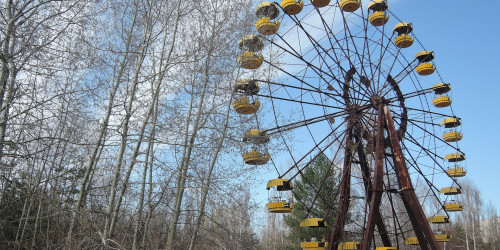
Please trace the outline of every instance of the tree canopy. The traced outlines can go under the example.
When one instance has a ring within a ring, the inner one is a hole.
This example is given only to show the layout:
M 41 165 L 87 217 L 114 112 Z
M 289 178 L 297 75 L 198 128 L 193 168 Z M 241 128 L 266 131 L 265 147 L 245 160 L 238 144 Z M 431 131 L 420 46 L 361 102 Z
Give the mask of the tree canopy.
M 295 202 L 295 207 L 291 214 L 285 217 L 285 222 L 288 226 L 290 231 L 287 237 L 288 241 L 285 249 L 300 249 L 300 242 L 306 240 L 308 241 L 314 238 L 320 240 L 327 237 L 331 232 L 331 227 L 326 230 L 322 228 L 318 229 L 306 228 L 300 228 L 300 222 L 307 217 L 311 218 L 315 217 L 322 218 L 326 217 L 327 225 L 333 225 L 336 212 L 337 202 L 336 198 L 332 203 L 333 196 L 336 192 L 339 181 L 339 175 L 334 169 L 326 155 L 320 154 L 302 173 L 300 179 L 293 182 L 294 188 L 293 190 Z M 319 195 L 315 197 L 317 190 Z M 314 198 L 316 200 L 313 204 Z

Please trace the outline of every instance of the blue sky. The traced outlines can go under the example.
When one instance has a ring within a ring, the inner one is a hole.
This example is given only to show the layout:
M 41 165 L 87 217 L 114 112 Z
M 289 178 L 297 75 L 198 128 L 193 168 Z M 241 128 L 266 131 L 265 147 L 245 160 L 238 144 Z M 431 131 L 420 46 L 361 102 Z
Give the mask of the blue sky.
M 499 21 L 495 20 L 500 6 L 500 1 L 466 1 L 404 0 L 400 1 L 389 2 L 391 11 L 397 13 L 398 17 L 413 23 L 415 36 L 429 49 L 435 51 L 436 58 L 435 62 L 440 73 L 444 80 L 452 84 L 453 109 L 455 114 L 462 118 L 462 128 L 465 138 L 459 143 L 460 147 L 466 154 L 467 158 L 466 162 L 468 171 L 467 177 L 475 183 L 481 192 L 484 202 L 491 200 L 499 212 L 500 204 L 500 196 L 497 191 L 500 186 L 497 182 L 500 178 L 500 173 L 495 171 L 500 167 L 497 159 L 493 157 L 499 153 L 497 146 L 500 139 L 500 133 L 498 129 L 500 108 L 499 98 L 500 88 L 500 81 L 497 75 L 500 70 L 500 49 L 499 44 L 500 32 Z

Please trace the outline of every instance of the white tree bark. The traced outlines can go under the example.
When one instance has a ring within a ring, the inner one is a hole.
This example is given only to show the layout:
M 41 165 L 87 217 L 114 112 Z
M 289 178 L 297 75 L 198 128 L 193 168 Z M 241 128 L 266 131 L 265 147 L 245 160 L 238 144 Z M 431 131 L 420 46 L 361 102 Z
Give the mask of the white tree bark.
M 138 13 L 134 13 L 133 19 L 126 35 L 126 41 L 124 51 L 114 83 L 109 95 L 107 108 L 104 117 L 92 154 L 87 165 L 85 173 L 80 185 L 78 197 L 71 220 L 66 241 L 66 247 L 69 247 L 72 241 L 72 235 L 76 221 L 82 210 L 81 209 L 84 203 L 84 198 L 87 191 L 86 189 L 90 175 L 97 162 L 97 156 L 102 146 L 112 112 L 114 105 L 115 98 L 123 76 L 131 52 L 130 49 L 132 42 L 132 34 L 134 30 L 137 14 Z
M 207 197 L 210 189 L 210 185 L 212 174 L 216 164 L 218 155 L 223 145 L 226 135 L 230 115 L 230 111 L 232 106 L 232 94 L 227 107 L 225 116 L 225 120 L 221 134 L 211 162 L 210 163 L 208 172 L 205 178 L 201 180 L 203 193 L 201 199 L 200 205 L 199 206 L 198 215 L 195 226 L 194 231 L 189 244 L 189 250 L 193 250 L 195 246 L 198 235 L 198 232 L 202 221 L 206 203 Z

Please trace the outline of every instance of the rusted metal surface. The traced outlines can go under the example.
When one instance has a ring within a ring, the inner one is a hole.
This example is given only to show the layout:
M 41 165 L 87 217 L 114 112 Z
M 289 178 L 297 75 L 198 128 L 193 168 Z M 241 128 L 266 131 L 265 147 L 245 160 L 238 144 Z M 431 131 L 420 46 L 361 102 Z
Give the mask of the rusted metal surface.
M 355 67 L 353 65 L 346 73 L 345 79 L 343 87 L 343 94 L 342 96 L 346 107 L 350 107 L 351 102 L 350 104 L 349 92 L 350 82 L 352 79 L 352 77 L 356 71 Z
M 396 171 L 399 184 L 401 189 L 400 193 L 411 221 L 412 225 L 420 244 L 421 249 L 428 249 L 428 245 L 432 250 L 436 250 L 440 249 L 425 215 L 416 195 L 412 185 L 410 175 L 407 168 L 397 132 L 391 115 L 390 110 L 387 106 L 384 106 L 384 113 L 391 146 L 394 157 L 394 164 Z
M 349 119 L 347 127 L 348 129 L 346 139 L 346 144 L 343 171 L 341 183 L 341 192 L 339 201 L 332 232 L 328 246 L 329 246 L 329 250 L 337 249 L 339 242 L 341 241 L 346 219 L 350 201 L 351 170 L 352 152 L 352 148 L 350 148 L 353 139 L 351 126 L 351 122 Z
M 362 143 L 358 143 L 357 148 L 357 152 L 359 161 L 353 163 L 357 163 L 360 164 L 361 171 L 366 195 L 367 193 L 366 199 L 367 203 L 369 201 L 371 196 L 372 186 L 370 168 L 364 152 L 363 149 L 363 145 Z M 359 135 L 360 131 L 356 131 L 354 136 L 358 142 L 360 137 Z
M 371 199 L 373 189 L 371 179 L 370 168 L 367 161 L 366 156 L 363 150 L 363 145 L 359 142 L 357 153 L 358 153 L 359 161 L 360 166 L 363 177 L 363 182 L 365 187 L 366 195 L 366 200 L 368 203 Z M 387 230 L 380 214 L 380 209 L 374 210 L 374 219 L 384 246 L 389 247 L 391 246 L 391 242 Z M 356 131 L 354 137 L 360 138 L 359 134 L 363 131 Z
M 400 125 L 398 130 L 397 131 L 398 136 L 399 140 L 401 140 L 406 132 L 407 129 L 408 113 L 407 109 L 405 105 L 405 99 L 403 94 L 395 80 L 393 79 L 391 75 L 387 76 L 387 80 L 391 85 L 391 86 L 395 92 L 398 100 L 402 109 L 400 114 Z
M 378 108 L 377 135 L 376 140 L 376 151 L 375 156 L 376 158 L 374 175 L 373 188 L 370 199 L 370 208 L 366 227 L 366 231 L 363 238 L 361 249 L 369 250 L 374 234 L 374 229 L 377 221 L 381 221 L 380 214 L 380 207 L 383 190 L 383 185 L 384 149 L 384 124 L 383 105 L 379 103 Z M 385 242 L 384 245 L 388 243 L 390 247 L 390 242 Z

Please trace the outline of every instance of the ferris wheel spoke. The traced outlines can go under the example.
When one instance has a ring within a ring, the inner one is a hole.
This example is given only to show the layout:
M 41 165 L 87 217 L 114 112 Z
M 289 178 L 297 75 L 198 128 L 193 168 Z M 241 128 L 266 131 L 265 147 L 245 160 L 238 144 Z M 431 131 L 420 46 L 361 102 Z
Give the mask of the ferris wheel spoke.
M 446 171 L 444 168 L 436 159 L 437 158 L 443 159 L 444 158 L 436 154 L 420 144 L 411 134 L 408 134 L 408 139 L 407 141 L 413 144 L 421 149 L 426 154 L 427 158 L 429 158 L 444 172 L 442 173 L 446 173 Z M 424 175 L 419 166 L 419 165 L 415 160 L 414 164 L 415 162 L 416 169 L 423 178 L 425 176 Z M 456 180 L 452 178 L 451 178 L 456 185 L 460 186 Z M 408 147 L 404 147 L 407 148 L 408 155 L 412 156 L 413 155 L 409 152 Z
M 302 173 L 303 170 L 310 164 L 321 154 L 336 141 L 332 141 L 312 159 L 303 167 L 301 168 L 300 169 L 296 163 L 295 166 L 298 170 L 298 172 L 290 178 L 288 179 L 291 180 L 293 179 L 300 174 L 301 178 L 305 179 L 309 186 L 313 189 L 315 189 L 313 186 Z M 331 210 L 333 210 L 333 206 L 334 202 L 340 191 L 339 189 L 338 189 L 331 199 L 328 203 L 325 198 L 323 196 L 319 195 L 319 196 L 327 206 L 327 211 L 325 215 L 322 215 L 326 218 Z M 330 166 L 329 171 L 335 166 L 334 161 L 337 155 L 340 150 L 340 148 L 338 148 L 336 153 L 332 160 L 328 160 L 330 161 Z M 314 150 L 315 149 L 313 149 L 301 159 L 301 161 Z M 315 194 L 319 194 L 320 190 L 321 189 L 315 190 Z M 286 175 L 293 167 L 292 168 L 283 175 Z M 304 204 L 307 208 L 307 204 L 304 203 Z M 317 215 L 318 217 L 322 217 L 323 216 Z M 313 202 L 311 206 L 315 203 Z
M 313 191 L 315 195 L 314 199 L 313 200 L 310 205 L 310 206 L 304 202 L 302 200 L 303 205 L 308 208 L 307 210 L 306 219 L 311 211 L 312 214 L 313 210 L 314 209 L 312 209 L 315 204 L 316 199 L 319 197 L 322 201 L 327 207 L 329 210 L 331 207 L 331 205 L 329 201 L 324 197 L 323 196 L 320 191 L 321 191 L 321 184 L 319 188 L 316 188 L 307 177 L 300 173 L 301 177 L 301 180 L 304 180 L 307 184 Z M 315 216 L 322 218 L 324 215 L 323 216 L 319 214 L 315 214 Z M 329 175 L 325 175 L 325 180 L 328 176 Z
M 298 172 L 290 177 L 289 180 L 292 180 L 299 174 L 315 160 L 322 153 L 328 148 L 336 142 L 338 142 L 338 140 L 342 135 L 343 137 L 343 133 L 339 133 L 340 135 L 337 134 L 339 128 L 341 128 L 344 123 L 341 123 L 330 133 L 325 137 L 310 150 L 301 158 L 297 161 L 295 161 L 293 166 L 292 166 L 286 171 L 281 175 L 281 177 L 285 176 L 290 173 L 293 169 L 297 168 Z M 306 157 L 311 155 L 314 151 L 319 149 L 321 151 L 310 160 L 301 168 L 300 169 L 299 165 Z M 335 135 L 335 139 L 330 142 L 322 149 L 318 146 L 320 145 L 332 136 L 333 135 Z
M 329 244 L 332 246 L 336 246 L 341 239 L 344 229 L 350 202 L 351 180 L 351 167 L 353 155 L 352 148 L 350 148 L 349 143 L 353 140 L 352 128 L 355 124 L 350 120 L 348 120 L 347 127 L 348 127 L 345 134 L 345 139 L 344 162 L 342 171 L 342 175 L 340 187 L 341 191 L 334 223 Z
M 387 51 L 387 50 L 391 44 L 392 37 L 392 35 L 390 39 L 388 39 L 388 42 L 386 46 L 384 46 L 385 30 L 385 25 L 382 26 L 381 39 L 379 44 L 380 46 L 380 53 L 378 61 L 378 63 L 376 66 L 376 70 L 378 71 L 377 82 L 377 89 L 379 89 L 380 85 L 380 78 L 382 74 L 382 70 L 381 65 L 382 67 L 382 62 L 384 59 L 385 54 Z M 389 71 L 385 73 L 390 74 L 391 69 L 393 68 L 389 68 Z M 395 59 L 393 60 L 396 60 L 396 56 Z M 386 79 L 383 80 L 386 81 Z
M 396 180 L 395 173 L 389 170 L 395 169 L 393 163 L 388 159 L 393 159 L 386 156 L 385 160 L 386 178 L 387 183 L 385 185 L 385 193 L 390 205 L 392 216 L 393 223 L 392 224 L 394 231 L 393 235 L 394 235 L 396 239 L 395 242 L 399 242 L 398 238 L 401 236 L 404 237 L 405 230 L 403 230 L 410 222 L 409 218 L 404 222 L 402 214 L 406 214 L 406 211 L 396 211 L 396 209 L 401 207 L 394 204 L 393 197 L 395 195 L 399 195 L 398 188 L 399 190 L 399 185 Z M 394 180 L 395 184 L 390 183 Z M 392 180 L 391 178 L 392 175 Z
M 328 168 L 326 173 L 318 188 L 318 192 L 316 192 L 310 207 L 309 207 L 307 211 L 306 218 L 308 217 L 309 213 L 309 211 L 311 211 L 316 200 L 321 191 L 324 184 L 326 180 L 329 175 L 330 171 L 332 171 L 334 167 L 334 158 L 335 160 L 340 150 L 340 146 L 336 151 L 334 156 L 333 156 L 332 160 L 329 160 L 330 167 Z M 326 203 L 328 205 L 328 209 L 326 213 L 323 217 L 326 218 L 331 210 L 332 207 L 336 198 L 340 192 L 341 191 L 337 189 L 334 195 L 331 197 L 330 202 Z M 301 173 L 302 178 L 304 178 L 304 177 Z M 324 199 L 323 196 L 322 199 Z
M 319 196 L 322 200 L 327 206 L 327 212 L 323 215 L 323 219 L 328 217 L 330 212 L 334 209 L 333 205 L 336 199 L 340 192 L 340 189 L 337 189 L 335 193 L 331 198 L 329 202 L 327 202 L 325 198 L 320 194 L 322 184 L 320 184 L 320 186 L 316 192 L 315 193 L 315 194 L 319 194 Z M 307 178 L 302 174 L 302 170 L 303 170 L 308 167 L 308 165 L 312 163 L 319 155 L 323 154 L 323 152 L 333 144 L 336 140 L 334 140 L 325 147 L 308 162 L 304 167 L 300 169 L 297 167 L 298 170 L 298 174 L 300 174 L 301 178 Z M 328 168 L 328 172 L 332 170 L 335 166 L 335 160 L 342 147 L 338 147 L 331 161 L 329 158 L 330 167 Z M 314 204 L 314 200 L 316 200 L 316 197 L 315 197 L 306 215 L 306 219 L 308 217 L 309 213 L 309 211 L 313 209 L 312 208 Z M 314 148 L 301 159 L 301 162 L 306 156 L 311 154 L 314 149 Z M 314 187 L 312 187 L 311 183 L 307 181 L 310 187 L 314 189 Z M 344 124 L 340 124 L 335 130 L 337 130 L 341 126 Z M 325 180 L 328 175 L 329 174 L 325 174 Z M 296 175 L 289 179 L 294 179 Z M 330 136 L 328 136 L 323 139 L 326 139 Z M 316 144 L 316 148 L 318 144 Z M 343 140 L 342 138 L 341 141 Z M 320 217 L 322 216 L 317 216 Z
M 271 99 L 275 99 L 280 100 L 292 102 L 303 104 L 307 104 L 309 105 L 326 107 L 336 109 L 341 109 L 337 106 L 325 105 L 325 104 L 310 102 L 303 101 L 290 98 L 285 98 L 276 96 L 259 94 L 255 94 L 255 96 L 267 98 Z
M 367 34 L 368 28 L 368 20 L 365 16 L 363 11 L 362 10 L 361 15 L 362 16 L 356 15 L 361 18 L 362 22 L 363 32 L 363 38 L 362 52 L 360 56 L 358 57 L 361 69 L 360 74 L 360 80 L 362 76 L 363 77 L 368 76 L 368 74 L 364 66 L 365 64 L 365 58 L 366 56 L 371 57 L 370 50 L 368 44 Z M 368 84 L 367 85 L 366 91 L 368 92 L 368 95 L 372 95 L 375 93 L 374 88 L 372 85 Z M 370 70 L 373 75 L 373 72 L 370 66 Z M 351 34 L 350 29 L 349 30 L 349 34 Z M 370 58 L 368 62 L 371 62 Z M 343 13 L 344 18 L 345 20 L 345 16 Z M 355 53 L 359 55 L 359 50 L 358 53 Z
M 416 59 L 411 62 L 405 67 L 397 74 L 396 74 L 394 78 L 395 80 L 398 84 L 403 81 L 406 77 L 412 73 L 418 65 L 414 63 L 416 63 Z
M 335 35 L 321 13 L 319 9 L 316 9 L 317 12 L 320 18 L 327 35 L 329 44 L 330 44 L 331 49 L 335 58 L 334 60 L 341 71 L 345 74 L 348 71 L 342 67 L 341 62 L 341 58 L 340 60 L 335 50 L 335 46 L 333 42 L 332 44 L 332 37 L 335 41 L 335 44 L 339 44 L 339 42 Z M 344 58 L 349 58 L 348 57 L 344 50 L 340 50 L 345 53 L 344 54 Z
M 412 159 L 407 162 L 419 173 L 419 174 L 425 181 L 428 186 L 429 186 L 433 197 L 440 205 L 440 207 L 443 207 L 443 204 L 439 196 L 436 192 L 439 192 L 439 188 L 437 188 L 434 184 L 432 180 L 429 180 L 420 167 L 420 164 L 414 159 L 412 154 L 410 152 L 406 146 L 404 146 L 405 149 L 407 153 L 410 157 Z M 438 164 L 441 173 L 446 173 L 446 171 L 443 167 Z M 452 179 L 456 185 L 457 184 L 460 188 L 460 185 L 452 178 Z M 449 218 L 448 212 L 444 210 L 443 210 L 446 214 Z M 423 204 L 425 201 L 424 199 Z
M 402 97 L 406 100 L 416 97 L 417 97 L 429 94 L 434 90 L 434 87 L 430 87 L 430 88 L 419 90 L 403 94 Z M 391 102 L 396 100 L 397 98 L 398 97 L 394 97 L 386 99 L 386 101 Z
M 277 43 L 273 40 L 266 38 L 265 39 L 275 46 L 276 46 L 288 54 L 303 62 L 307 67 L 311 67 L 315 72 L 323 81 L 328 82 L 330 82 L 325 79 L 324 79 L 323 75 L 325 75 L 329 77 L 340 84 L 341 81 L 332 74 L 323 70 L 310 62 L 308 60 L 304 59 L 303 55 L 294 49 L 286 39 L 284 39 L 282 35 L 277 34 L 277 37 L 279 37 L 281 41 L 285 43 L 292 51 L 289 50 Z M 273 66 L 279 69 L 281 68 L 275 66 Z M 265 61 L 269 64 L 271 62 Z M 338 91 L 337 94 L 339 94 Z
M 433 190 L 439 191 L 439 190 L 432 182 L 432 181 L 427 178 L 427 176 L 420 167 L 421 165 L 413 155 L 409 149 L 405 144 L 406 143 L 402 142 L 403 147 L 406 152 L 406 155 L 410 157 L 408 158 L 407 156 L 406 160 L 409 165 L 414 168 L 419 175 L 424 179 L 429 187 L 433 188 Z M 441 165 L 436 162 L 434 163 L 437 164 L 440 169 L 440 171 L 445 172 L 445 170 Z M 434 196 L 438 199 L 438 197 L 433 191 Z M 409 142 L 414 143 L 414 140 Z M 426 155 L 429 156 L 429 154 Z
M 293 17 L 291 18 L 295 23 L 296 24 L 298 28 L 299 27 L 309 40 L 313 46 L 313 48 L 317 53 L 317 54 L 325 64 L 330 72 L 334 72 L 331 67 L 328 63 L 326 59 L 322 55 L 328 56 L 332 61 L 336 63 L 336 66 L 338 66 L 340 70 L 345 72 L 345 69 L 343 69 L 338 59 L 332 57 L 328 51 L 322 46 L 320 42 L 319 42 L 315 39 L 313 37 L 302 24 L 298 21 L 297 17 Z M 336 82 L 340 85 L 340 80 Z
M 436 123 L 431 123 L 433 122 L 426 121 L 410 118 L 406 118 L 406 120 L 411 122 L 415 124 L 416 124 L 420 123 L 429 125 L 434 126 L 440 126 L 440 124 Z M 394 112 L 393 115 L 398 118 L 401 118 L 398 114 Z
M 339 58 L 339 55 L 337 55 L 335 46 L 332 42 L 332 37 L 335 41 L 335 44 L 340 44 L 340 42 L 332 30 L 328 25 L 318 9 L 316 9 L 320 17 L 325 30 L 327 35 L 329 39 L 328 40 L 330 44 L 331 48 L 331 52 L 333 52 L 333 53 L 335 57 L 334 61 L 338 64 L 337 65 L 344 75 L 345 74 L 347 73 L 347 70 L 342 67 L 342 62 Z M 338 50 L 340 50 L 345 58 L 348 60 L 350 65 L 354 65 L 350 60 L 350 58 L 349 53 L 345 53 L 350 49 L 345 49 L 344 50 L 342 46 L 339 46 Z M 358 92 L 358 94 L 364 94 L 360 91 L 356 91 L 358 90 L 354 89 L 353 90 Z M 329 55 L 331 53 L 326 53 Z M 343 16 L 343 12 L 341 12 L 342 14 Z
M 407 231 L 403 229 L 408 226 L 411 222 L 410 218 L 405 218 L 401 215 L 403 214 L 409 217 L 408 213 L 405 211 L 396 211 L 396 209 L 400 209 L 400 206 L 394 204 L 393 197 L 393 195 L 401 195 L 399 191 L 399 189 L 395 188 L 389 190 L 388 189 L 386 193 L 389 201 L 393 216 L 393 220 L 395 221 L 394 225 L 398 224 L 394 228 L 394 234 L 396 238 L 400 235 L 404 236 L 405 232 Z M 393 169 L 395 168 L 393 162 L 388 160 L 386 157 L 386 166 L 389 167 L 389 166 Z M 398 242 L 397 239 L 396 242 Z M 407 220 L 402 220 L 405 219 Z
M 277 69 L 291 77 L 303 84 L 309 87 L 318 90 L 316 91 L 321 91 L 320 89 L 313 86 L 311 84 L 304 81 L 297 77 L 297 76 L 286 71 L 276 65 L 275 65 L 268 61 L 264 60 L 266 62 L 273 67 Z M 344 104 L 335 96 L 340 95 L 337 90 L 337 95 L 329 95 L 332 99 L 342 104 Z M 324 73 L 324 75 L 329 75 L 325 72 L 322 72 L 320 68 L 319 70 L 320 72 L 318 73 Z M 326 81 L 322 75 L 320 74 L 319 74 L 321 79 L 324 81 Z M 314 67 L 312 64 L 311 67 L 314 71 Z
M 375 74 L 372 64 L 372 57 L 371 59 L 372 53 L 370 49 L 370 42 L 368 34 L 369 26 L 369 22 L 366 21 L 366 18 L 363 17 L 363 30 L 364 34 L 363 45 L 362 44 L 363 48 L 362 56 L 360 60 L 362 70 L 365 70 L 366 75 L 372 76 L 372 79 Z M 374 85 L 369 85 L 369 90 L 371 95 L 375 94 L 376 93 L 376 89 Z M 365 56 L 368 60 L 368 65 L 370 72 L 366 72 L 365 65 Z M 362 11 L 363 15 L 365 14 Z
M 300 121 L 287 124 L 283 125 L 278 125 L 274 128 L 270 128 L 264 131 L 270 135 L 278 133 L 286 132 L 287 131 L 316 123 L 328 120 L 332 118 L 340 117 L 346 114 L 346 112 L 344 111 L 341 111 L 337 112 L 312 118 L 306 119 Z
M 351 60 L 352 57 L 350 51 L 351 51 L 350 47 L 354 47 L 353 51 L 355 56 L 359 62 L 360 71 L 358 74 L 361 79 L 365 78 L 366 73 L 364 65 L 365 53 L 368 57 L 368 60 L 371 61 L 371 55 L 368 42 L 367 35 L 367 24 L 363 17 L 363 26 L 364 26 L 363 30 L 364 34 L 363 39 L 363 52 L 360 54 L 358 48 L 354 39 L 357 36 L 352 34 L 350 27 L 344 14 L 344 12 L 341 12 L 344 20 L 344 33 L 345 41 L 347 48 L 346 47 L 347 54 L 347 58 L 349 61 L 350 65 L 356 65 Z M 374 93 L 373 89 L 370 93 L 371 85 L 367 84 L 366 83 L 367 87 L 366 91 L 368 95 L 372 95 Z M 374 75 L 373 69 L 369 63 L 371 74 L 369 75 Z M 357 94 L 365 95 L 362 91 L 356 91 Z M 358 84 L 362 89 L 364 85 L 361 85 L 361 81 Z M 340 50 L 345 51 L 341 45 Z
M 413 62 L 408 63 L 408 65 L 404 67 L 401 71 L 394 76 L 392 81 L 397 85 L 402 82 L 405 78 L 411 74 L 416 67 L 417 65 L 412 66 L 416 60 L 411 61 Z M 387 79 L 384 83 L 379 89 L 378 94 L 382 96 L 383 96 L 387 95 L 390 91 L 389 85 L 390 85 L 394 84 Z M 388 73 L 392 72 L 392 67 L 391 69 Z M 417 81 L 418 83 L 418 78 Z M 381 91 L 386 91 L 384 92 Z
M 432 114 L 437 115 L 443 117 L 450 117 L 450 115 L 444 114 L 443 113 L 439 113 L 427 110 L 425 110 L 414 108 L 406 107 L 406 109 L 413 111 L 419 111 L 417 112 Z M 389 106 L 395 107 L 399 107 L 400 106 L 390 103 L 386 104 Z M 452 116 L 454 115 L 451 115 L 451 117 Z
M 291 19 L 295 21 L 295 22 L 298 27 L 302 30 L 309 40 L 314 46 L 313 46 L 317 53 L 328 68 L 330 72 L 334 72 L 333 71 L 330 66 L 327 62 L 325 58 L 324 58 L 320 55 L 324 54 L 329 57 L 332 61 L 334 61 L 341 71 L 346 73 L 347 75 L 347 71 L 341 66 L 341 62 L 330 56 L 330 53 L 317 41 L 310 35 L 306 28 L 303 27 L 300 23 L 296 17 Z M 363 92 L 359 91 L 356 89 L 351 87 L 352 90 L 358 93 L 358 95 L 362 95 L 366 98 L 368 99 L 368 95 L 367 97 Z M 334 78 L 332 78 L 336 80 L 340 87 L 342 87 L 341 81 L 338 79 Z M 334 54 L 336 58 L 338 58 L 335 52 L 334 46 L 333 48 L 332 46 L 332 51 Z M 321 49 L 323 53 L 322 53 L 317 49 L 319 48 Z M 341 46 L 340 50 L 344 51 Z M 352 62 L 351 65 L 353 65 Z
M 418 124 L 412 121 L 410 121 L 413 125 L 419 128 L 425 133 L 426 133 L 431 136 L 435 139 L 436 139 L 443 143 L 452 148 L 458 152 L 463 153 L 459 148 L 455 146 L 448 142 L 447 142 L 440 137 L 437 136 L 433 133 L 432 133 L 424 128 Z
M 315 89 L 301 87 L 297 86 L 290 85 L 276 82 L 261 80 L 256 79 L 256 81 L 278 86 L 285 88 L 290 88 L 313 93 L 322 94 L 328 97 L 334 96 L 341 97 L 343 96 L 335 94 L 334 94 L 323 91 L 319 89 L 313 88 Z M 366 101 L 363 99 L 357 99 L 355 100 Z M 340 107 L 336 107 L 336 108 L 340 109 Z

